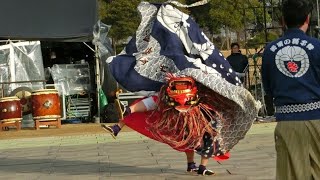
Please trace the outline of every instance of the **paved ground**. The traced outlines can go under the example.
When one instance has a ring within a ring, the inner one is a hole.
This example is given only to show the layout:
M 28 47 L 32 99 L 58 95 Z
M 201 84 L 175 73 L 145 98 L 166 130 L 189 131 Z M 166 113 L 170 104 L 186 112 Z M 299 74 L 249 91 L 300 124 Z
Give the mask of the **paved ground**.
M 42 128 L 41 130 L 35 131 L 34 128 L 24 128 L 20 131 L 15 131 L 17 130 L 13 129 L 9 131 L 4 131 L 0 132 L 0 140 L 3 139 L 18 139 L 23 138 L 42 137 L 46 137 L 67 136 L 87 135 L 100 134 L 105 134 L 105 131 L 102 129 L 100 124 L 90 123 L 83 123 L 79 124 L 63 124 L 62 126 L 63 128 L 58 129 L 53 126 L 54 127 L 46 128 Z M 126 132 L 131 131 L 133 131 L 129 128 L 125 127 L 122 131 Z
M 275 154 L 273 138 L 273 130 L 276 123 L 266 123 L 262 124 L 255 124 L 246 137 L 233 150 L 231 160 L 220 162 L 211 161 L 208 167 L 216 171 L 217 175 L 213 177 L 206 177 L 190 175 L 185 173 L 186 164 L 184 154 L 178 153 L 167 146 L 145 138 L 134 132 L 124 132 L 115 140 L 101 131 L 89 133 L 83 132 L 83 134 L 71 134 L 47 137 L 25 138 L 14 139 L 10 138 L 10 134 L 19 133 L 14 131 L 4 132 L 0 132 L 0 179 L 11 180 L 64 180 L 75 179 L 92 180 L 113 179 L 117 180 L 126 179 L 152 180 L 165 179 L 169 180 L 174 179 L 196 179 L 235 180 L 249 179 L 254 180 L 270 180 L 275 178 Z M 50 133 L 52 129 L 43 129 L 38 132 L 34 131 L 33 133 L 44 134 L 44 132 Z

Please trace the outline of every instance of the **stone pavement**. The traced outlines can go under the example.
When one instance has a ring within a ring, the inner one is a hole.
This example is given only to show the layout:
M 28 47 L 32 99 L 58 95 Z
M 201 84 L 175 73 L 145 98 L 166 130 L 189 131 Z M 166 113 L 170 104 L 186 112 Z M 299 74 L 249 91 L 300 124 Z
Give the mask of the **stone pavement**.
M 206 177 L 186 174 L 186 162 L 184 153 L 178 153 L 167 146 L 148 139 L 134 132 L 122 132 L 116 140 L 112 139 L 110 135 L 101 133 L 89 135 L 33 138 L 0 140 L 0 179 L 7 180 L 94 180 L 110 179 L 119 180 L 125 179 L 128 180 L 153 180 L 194 179 L 237 180 L 268 180 L 275 179 L 275 154 L 273 136 L 273 131 L 276 123 L 264 123 L 260 124 L 255 124 L 244 139 L 231 151 L 231 159 L 223 162 L 210 161 L 208 167 L 216 172 L 218 175 Z

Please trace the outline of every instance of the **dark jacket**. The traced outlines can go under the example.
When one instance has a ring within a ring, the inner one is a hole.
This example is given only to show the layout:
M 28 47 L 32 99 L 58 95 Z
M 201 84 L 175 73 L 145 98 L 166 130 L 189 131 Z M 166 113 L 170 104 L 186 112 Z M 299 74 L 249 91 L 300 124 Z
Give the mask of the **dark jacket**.
M 240 53 L 232 53 L 231 55 L 227 57 L 227 60 L 232 67 L 233 70 L 240 73 L 243 73 L 245 69 L 248 64 L 248 60 L 246 56 Z
M 281 38 L 269 44 L 265 49 L 262 61 L 262 78 L 265 92 L 274 98 L 274 103 L 276 107 L 276 111 L 275 115 L 277 120 L 305 120 L 320 119 L 320 40 L 307 36 L 304 32 L 299 29 L 289 29 Z

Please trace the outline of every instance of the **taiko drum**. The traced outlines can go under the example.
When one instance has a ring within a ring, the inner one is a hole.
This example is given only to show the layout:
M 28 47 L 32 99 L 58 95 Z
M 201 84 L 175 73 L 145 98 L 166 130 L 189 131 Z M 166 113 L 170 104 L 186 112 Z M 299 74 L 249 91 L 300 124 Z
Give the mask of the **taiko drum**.
M 9 121 L 7 122 L 21 120 L 22 118 L 22 108 L 20 103 L 20 99 L 14 96 L 15 97 L 5 97 L 0 99 L 0 121 Z
M 32 106 L 32 113 L 33 117 L 35 120 L 40 119 L 51 119 L 60 118 L 61 116 L 60 101 L 58 91 L 54 89 L 42 89 L 44 90 L 39 90 L 32 92 L 31 98 Z

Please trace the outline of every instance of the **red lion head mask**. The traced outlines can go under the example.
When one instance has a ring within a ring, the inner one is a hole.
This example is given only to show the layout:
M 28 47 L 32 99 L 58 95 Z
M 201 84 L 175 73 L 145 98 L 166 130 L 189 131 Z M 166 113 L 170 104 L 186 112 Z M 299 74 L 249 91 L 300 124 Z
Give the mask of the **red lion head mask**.
M 166 96 L 167 104 L 170 106 L 174 106 L 176 110 L 180 111 L 181 112 L 185 112 L 192 106 L 197 104 L 198 102 L 198 97 L 197 92 L 198 92 L 195 81 L 192 78 L 188 77 L 174 77 L 170 79 L 168 83 L 168 87 L 166 89 Z

